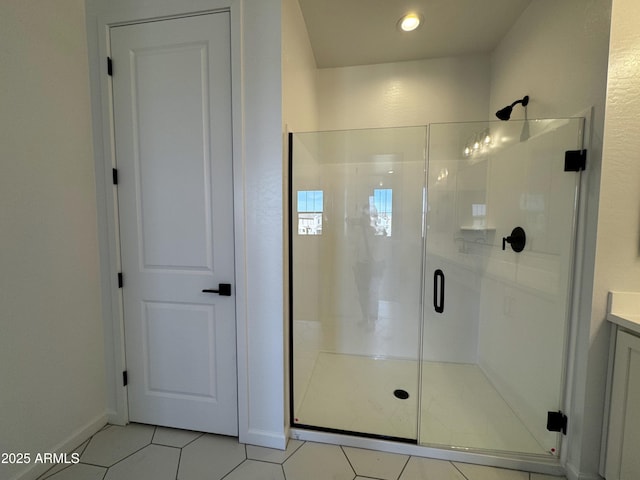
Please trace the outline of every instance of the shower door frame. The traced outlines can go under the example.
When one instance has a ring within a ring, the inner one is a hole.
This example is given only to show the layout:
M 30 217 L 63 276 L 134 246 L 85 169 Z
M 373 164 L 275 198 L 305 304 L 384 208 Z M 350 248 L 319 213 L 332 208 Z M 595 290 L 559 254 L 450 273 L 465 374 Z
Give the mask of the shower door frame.
M 424 129 L 424 155 L 423 196 L 421 202 L 422 233 L 420 242 L 421 254 L 420 279 L 420 302 L 418 316 L 418 333 L 417 352 L 419 357 L 417 361 L 417 386 L 416 429 L 415 438 L 406 438 L 374 433 L 363 432 L 305 424 L 295 421 L 294 358 L 294 320 L 293 316 L 294 308 L 293 280 L 294 274 L 293 250 L 294 236 L 294 220 L 293 149 L 293 139 L 296 132 L 287 132 L 287 155 L 288 159 L 287 176 L 287 199 L 288 203 L 286 208 L 288 229 L 287 235 L 288 249 L 288 303 L 288 351 L 289 391 L 288 400 L 289 426 L 295 439 L 295 433 L 298 429 L 303 432 L 316 432 L 317 434 L 336 435 L 340 438 L 359 438 L 374 441 L 381 441 L 404 445 L 418 445 L 419 432 L 422 370 L 421 354 L 422 349 L 424 306 L 424 278 L 426 250 L 425 246 L 426 240 L 426 186 L 428 171 L 428 164 L 427 153 L 428 147 L 429 125 L 415 125 L 407 127 L 395 127 L 364 129 L 361 130 L 385 130 L 397 128 L 419 128 Z

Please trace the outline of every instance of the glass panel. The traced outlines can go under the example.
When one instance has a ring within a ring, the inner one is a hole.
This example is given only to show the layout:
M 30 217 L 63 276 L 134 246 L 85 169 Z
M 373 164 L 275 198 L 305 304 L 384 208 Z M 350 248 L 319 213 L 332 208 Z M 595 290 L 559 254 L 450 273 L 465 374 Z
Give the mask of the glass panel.
M 417 426 L 422 282 L 423 215 L 426 127 L 401 128 L 293 134 L 292 138 L 291 211 L 291 231 L 293 370 L 292 424 L 416 440 Z
M 431 125 L 429 129 L 429 169 L 427 195 L 427 229 L 425 280 L 425 313 L 423 335 L 422 396 L 419 433 L 420 444 L 558 456 L 559 434 L 546 431 L 547 411 L 561 410 L 576 216 L 576 202 L 580 173 L 564 172 L 564 151 L 582 149 L 583 119 L 562 119 Z M 525 233 L 524 246 L 521 239 L 514 227 L 521 227 Z M 434 306 L 430 301 L 434 287 Z

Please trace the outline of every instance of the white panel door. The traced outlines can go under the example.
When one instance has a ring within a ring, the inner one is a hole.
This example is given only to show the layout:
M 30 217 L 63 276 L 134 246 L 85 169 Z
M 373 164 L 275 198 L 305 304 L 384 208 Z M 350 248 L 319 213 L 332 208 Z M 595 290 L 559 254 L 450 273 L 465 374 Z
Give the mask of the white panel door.
M 228 12 L 111 28 L 113 91 L 121 248 L 124 284 L 123 288 L 129 411 L 131 421 L 233 435 L 237 435 L 237 385 L 235 339 L 235 295 L 223 296 L 202 291 L 217 288 L 220 283 L 234 283 L 234 265 L 231 128 L 230 33 Z

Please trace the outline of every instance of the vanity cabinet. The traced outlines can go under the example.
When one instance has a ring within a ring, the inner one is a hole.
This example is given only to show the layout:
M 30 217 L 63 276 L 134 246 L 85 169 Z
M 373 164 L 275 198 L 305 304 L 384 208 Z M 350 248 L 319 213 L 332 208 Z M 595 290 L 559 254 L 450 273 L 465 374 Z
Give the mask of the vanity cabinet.
M 613 374 L 611 382 L 611 394 L 606 452 L 605 475 L 606 480 L 640 480 L 640 337 L 617 327 L 615 343 L 615 353 L 613 363 Z

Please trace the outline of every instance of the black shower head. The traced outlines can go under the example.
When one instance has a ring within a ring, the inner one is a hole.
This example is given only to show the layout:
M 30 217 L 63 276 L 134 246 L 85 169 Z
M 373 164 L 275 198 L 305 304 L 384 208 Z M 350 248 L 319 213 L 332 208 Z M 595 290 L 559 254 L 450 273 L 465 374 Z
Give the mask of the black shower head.
M 507 106 L 502 109 L 496 112 L 496 115 L 498 119 L 505 121 L 509 120 L 512 112 L 512 106 Z
M 519 103 L 521 103 L 524 108 L 528 105 L 529 98 L 530 97 L 526 96 L 521 99 L 514 102 L 512 104 L 501 109 L 496 112 L 496 115 L 498 119 L 505 121 L 509 120 L 512 112 L 513 107 Z

